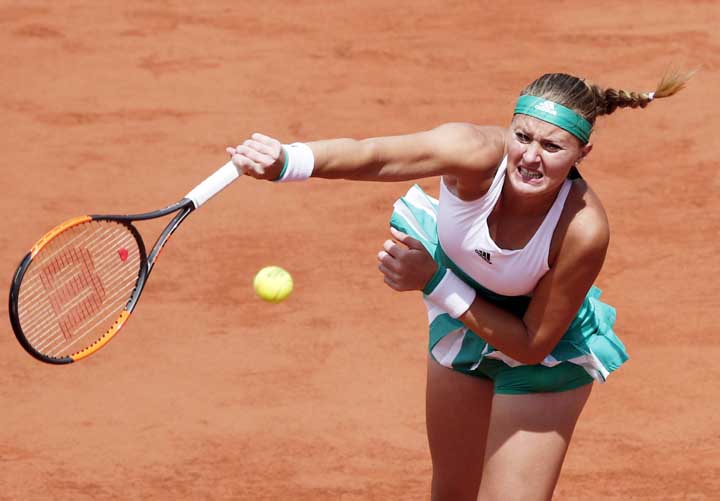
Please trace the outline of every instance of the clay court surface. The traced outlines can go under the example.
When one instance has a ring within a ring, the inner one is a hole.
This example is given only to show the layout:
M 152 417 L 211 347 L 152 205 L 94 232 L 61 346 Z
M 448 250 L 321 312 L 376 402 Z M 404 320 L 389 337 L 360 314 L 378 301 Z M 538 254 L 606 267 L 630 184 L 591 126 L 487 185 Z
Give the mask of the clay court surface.
M 609 257 L 597 283 L 620 314 L 616 328 L 632 354 L 630 362 L 595 390 L 577 428 L 555 495 L 557 500 L 720 499 L 720 343 L 718 119 L 717 89 L 720 84 L 720 4 L 715 1 L 568 2 L 394 1 L 341 1 L 185 2 L 5 1 L 0 1 L 0 90 L 2 177 L 0 269 L 7 291 L 16 265 L 36 239 L 59 222 L 83 213 L 144 212 L 175 201 L 227 160 L 224 148 L 259 130 L 287 142 L 340 136 L 357 138 L 417 131 L 450 121 L 506 124 L 520 88 L 544 72 L 566 70 L 604 85 L 649 92 L 667 67 L 702 68 L 685 92 L 641 110 L 622 110 L 599 122 L 583 174 L 605 203 L 613 232 Z M 190 217 L 166 247 L 132 320 L 102 352 L 72 366 L 54 367 L 33 360 L 15 341 L 3 301 L 0 346 L 0 499 L 79 499 L 428 500 L 430 464 L 424 429 L 426 319 L 419 293 L 397 293 L 384 286 L 374 258 L 386 238 L 391 205 L 412 183 L 374 184 L 323 181 L 278 185 L 243 178 Z M 287 302 L 272 306 L 255 298 L 250 284 L 255 271 L 271 263 L 291 271 L 297 287 Z M 437 194 L 437 178 L 418 183 Z M 159 226 L 146 226 L 152 240 Z

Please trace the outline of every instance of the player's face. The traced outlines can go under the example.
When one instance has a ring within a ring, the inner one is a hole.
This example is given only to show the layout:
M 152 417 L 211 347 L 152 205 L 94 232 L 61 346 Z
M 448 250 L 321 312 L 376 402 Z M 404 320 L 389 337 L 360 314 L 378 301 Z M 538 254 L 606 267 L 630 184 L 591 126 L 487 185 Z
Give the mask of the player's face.
M 545 194 L 558 188 L 566 178 L 573 165 L 589 153 L 592 146 L 588 144 L 583 146 L 577 138 L 568 132 L 547 122 L 525 115 L 516 115 L 509 128 L 507 178 L 516 192 L 526 194 Z

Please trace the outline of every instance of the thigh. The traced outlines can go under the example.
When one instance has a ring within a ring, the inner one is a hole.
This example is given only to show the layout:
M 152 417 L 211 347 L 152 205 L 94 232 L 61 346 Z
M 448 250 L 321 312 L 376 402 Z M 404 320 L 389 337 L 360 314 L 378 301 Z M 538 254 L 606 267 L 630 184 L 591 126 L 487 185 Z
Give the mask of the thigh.
M 426 403 L 426 418 L 428 439 L 433 465 L 432 496 L 433 501 L 454 500 L 452 501 L 475 500 L 482 475 L 483 461 L 493 393 L 493 384 L 489 379 L 471 376 L 453 370 L 440 365 L 430 356 L 428 360 Z
M 588 384 L 578 388 L 562 392 L 522 394 L 517 395 L 499 394 L 494 397 L 487 442 L 484 470 L 479 500 L 495 500 L 506 499 L 541 500 L 551 499 L 577 420 L 590 394 L 592 385 Z

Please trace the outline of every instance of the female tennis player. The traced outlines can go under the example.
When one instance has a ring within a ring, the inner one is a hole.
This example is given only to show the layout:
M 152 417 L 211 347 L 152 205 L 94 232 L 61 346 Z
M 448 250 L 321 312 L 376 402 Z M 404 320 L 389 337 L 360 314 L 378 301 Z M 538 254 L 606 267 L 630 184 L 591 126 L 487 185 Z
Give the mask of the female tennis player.
M 519 499 L 551 499 L 576 423 L 596 380 L 602 382 L 628 359 L 625 348 L 613 331 L 616 310 L 598 299 L 600 291 L 593 286 L 603 264 L 609 241 L 609 228 L 603 205 L 576 168 L 592 150 L 590 138 L 596 118 L 626 107 L 644 107 L 681 89 L 690 75 L 667 74 L 653 92 L 637 93 L 600 87 L 566 74 L 545 74 L 521 91 L 509 128 L 453 123 L 415 134 L 359 140 L 336 139 L 286 145 L 261 133 L 227 150 L 238 170 L 257 179 L 289 181 L 312 177 L 372 181 L 402 181 L 440 175 L 439 200 L 430 197 L 416 186 L 395 203 L 391 221 L 391 235 L 377 256 L 385 284 L 398 291 L 422 291 L 429 319 L 426 421 L 433 468 L 432 500 Z

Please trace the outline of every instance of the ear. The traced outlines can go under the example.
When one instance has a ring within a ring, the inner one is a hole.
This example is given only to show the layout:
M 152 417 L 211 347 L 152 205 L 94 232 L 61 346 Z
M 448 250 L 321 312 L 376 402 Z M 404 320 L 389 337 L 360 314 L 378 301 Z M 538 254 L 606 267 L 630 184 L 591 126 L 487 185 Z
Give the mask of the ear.
M 577 160 L 575 164 L 579 163 L 592 151 L 593 145 L 592 143 L 587 144 L 581 148 L 580 155 Z

